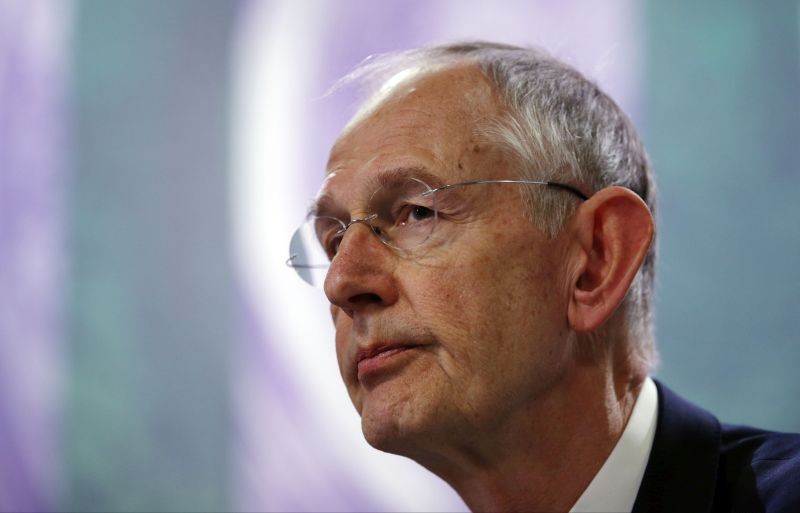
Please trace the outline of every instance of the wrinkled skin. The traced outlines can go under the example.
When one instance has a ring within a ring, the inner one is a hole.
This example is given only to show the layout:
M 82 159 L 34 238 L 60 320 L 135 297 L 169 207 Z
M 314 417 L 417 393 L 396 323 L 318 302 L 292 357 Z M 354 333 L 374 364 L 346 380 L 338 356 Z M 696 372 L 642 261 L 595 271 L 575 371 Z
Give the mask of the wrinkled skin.
M 406 258 L 381 243 L 364 225 L 355 225 L 346 233 L 324 285 L 336 327 L 336 350 L 341 373 L 350 396 L 362 419 L 364 435 L 375 448 L 410 456 L 431 468 L 459 458 L 482 460 L 481 444 L 520 426 L 538 422 L 550 412 L 551 396 L 569 368 L 572 348 L 566 313 L 569 296 L 569 275 L 563 263 L 567 246 L 561 238 L 549 239 L 525 218 L 518 185 L 479 185 L 458 190 L 455 199 L 443 206 L 437 232 L 447 240 L 418 258 Z M 366 216 L 367 204 L 375 185 L 368 178 L 400 168 L 418 168 L 432 186 L 474 179 L 518 178 L 513 168 L 500 151 L 474 135 L 475 125 L 482 118 L 499 115 L 500 107 L 487 81 L 474 67 L 458 66 L 398 87 L 391 97 L 342 135 L 331 153 L 328 176 L 322 191 L 341 219 Z M 356 360 L 358 349 L 386 343 L 416 345 L 390 357 L 376 372 L 360 377 Z

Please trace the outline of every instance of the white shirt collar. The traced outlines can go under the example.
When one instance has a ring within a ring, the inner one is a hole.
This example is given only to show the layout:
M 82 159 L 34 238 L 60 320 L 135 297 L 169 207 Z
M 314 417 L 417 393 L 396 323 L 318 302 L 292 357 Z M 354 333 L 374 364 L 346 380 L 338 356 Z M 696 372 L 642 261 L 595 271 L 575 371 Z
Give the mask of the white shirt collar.
M 658 396 L 654 382 L 648 377 L 644 382 L 629 419 L 621 437 L 601 468 L 570 511 L 575 512 L 631 512 L 642 480 L 652 446 L 656 428 Z

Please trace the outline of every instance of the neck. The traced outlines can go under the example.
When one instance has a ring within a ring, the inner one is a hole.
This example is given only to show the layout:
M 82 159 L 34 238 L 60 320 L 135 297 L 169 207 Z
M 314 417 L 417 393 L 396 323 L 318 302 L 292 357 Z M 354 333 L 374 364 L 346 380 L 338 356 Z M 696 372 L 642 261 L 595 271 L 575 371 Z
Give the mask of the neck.
M 602 466 L 622 434 L 641 386 L 641 380 L 635 382 L 621 378 L 615 379 L 610 371 L 577 367 L 568 376 L 546 393 L 539 403 L 509 419 L 491 433 L 481 433 L 470 440 L 460 440 L 460 446 L 445 454 L 440 453 L 435 457 L 415 459 L 448 482 L 459 494 L 472 511 L 567 511 L 577 500 Z

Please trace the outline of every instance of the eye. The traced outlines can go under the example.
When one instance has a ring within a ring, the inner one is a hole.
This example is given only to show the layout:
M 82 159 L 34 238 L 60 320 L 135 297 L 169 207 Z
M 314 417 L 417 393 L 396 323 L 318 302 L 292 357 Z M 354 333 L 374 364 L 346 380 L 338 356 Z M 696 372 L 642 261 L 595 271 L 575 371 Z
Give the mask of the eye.
M 317 239 L 328 260 L 332 260 L 338 251 L 339 246 L 343 237 L 344 233 L 341 222 L 333 218 L 319 217 L 316 221 L 316 231 Z
M 337 236 L 328 244 L 328 248 L 326 252 L 327 252 L 329 260 L 332 260 L 334 256 L 338 253 L 338 249 L 340 245 L 342 240 L 342 236 Z
M 344 230 L 337 230 L 330 235 L 325 241 L 323 245 L 329 260 L 332 260 L 337 254 L 344 235 Z
M 427 207 L 418 205 L 413 207 L 410 217 L 411 217 L 415 220 L 420 221 L 434 216 L 434 211 Z
M 401 212 L 401 216 L 398 216 L 398 225 L 403 226 L 411 225 L 417 223 L 422 222 L 435 216 L 435 211 L 431 208 L 420 205 L 407 205 Z

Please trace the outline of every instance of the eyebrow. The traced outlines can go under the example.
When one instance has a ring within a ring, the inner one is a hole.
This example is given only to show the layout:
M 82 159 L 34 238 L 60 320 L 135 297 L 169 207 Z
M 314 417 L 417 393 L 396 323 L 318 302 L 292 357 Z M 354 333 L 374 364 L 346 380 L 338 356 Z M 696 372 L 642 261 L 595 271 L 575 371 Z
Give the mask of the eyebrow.
M 394 168 L 382 169 L 375 173 L 369 175 L 366 179 L 364 187 L 366 190 L 375 191 L 384 186 L 394 184 L 405 179 L 411 178 L 415 178 L 420 180 L 433 189 L 440 187 L 445 184 L 440 177 L 432 173 L 424 166 L 399 166 Z M 318 196 L 308 210 L 308 216 L 331 215 L 334 211 L 344 211 L 335 198 L 326 192 Z
M 325 215 L 329 215 L 329 213 L 336 210 L 336 201 L 329 194 L 325 193 L 326 194 L 319 195 L 309 207 L 307 211 L 307 217 Z

